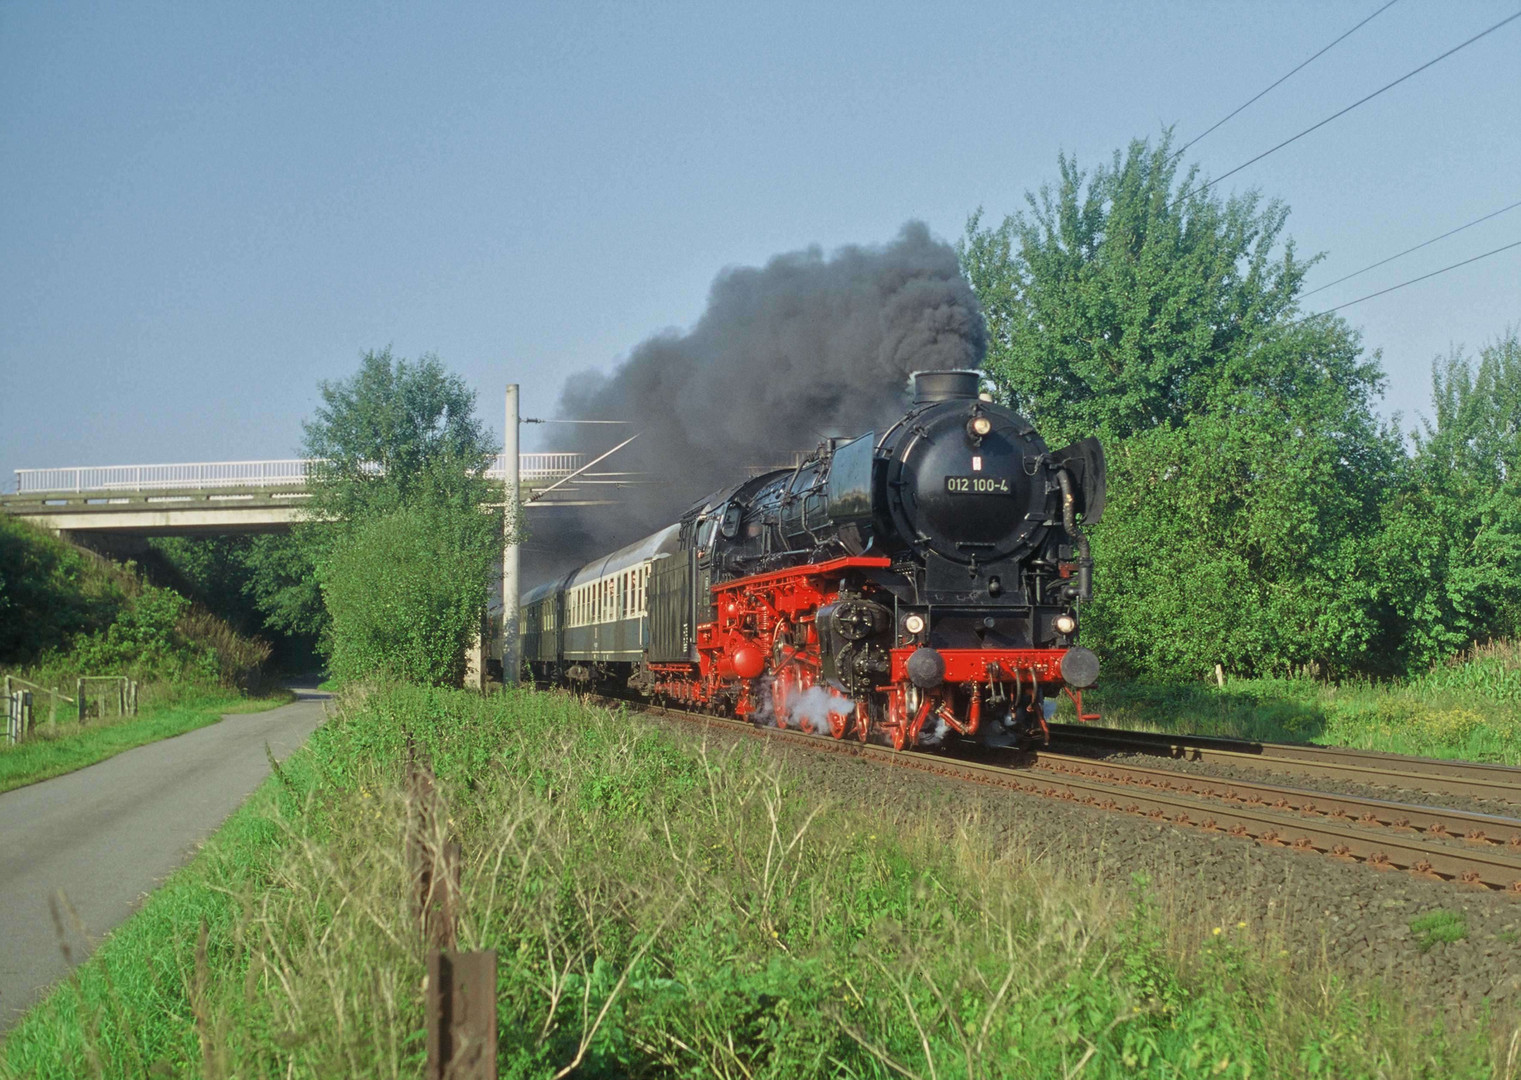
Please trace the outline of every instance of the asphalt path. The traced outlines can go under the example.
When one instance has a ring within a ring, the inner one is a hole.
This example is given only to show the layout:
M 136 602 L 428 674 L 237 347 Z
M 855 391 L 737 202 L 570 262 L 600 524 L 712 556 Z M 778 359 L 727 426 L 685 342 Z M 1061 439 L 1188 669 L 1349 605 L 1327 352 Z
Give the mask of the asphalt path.
M 271 771 L 265 745 L 278 761 L 299 747 L 324 718 L 325 693 L 300 687 L 296 702 L 265 712 L 227 715 L 218 723 L 128 751 L 84 769 L 0 795 L 0 1032 L 8 1028 L 72 967 L 64 957 L 50 899 L 65 896 L 68 906 L 59 905 L 74 965 L 105 934 L 117 926 L 237 808 Z M 81 942 L 73 916 L 86 933 Z

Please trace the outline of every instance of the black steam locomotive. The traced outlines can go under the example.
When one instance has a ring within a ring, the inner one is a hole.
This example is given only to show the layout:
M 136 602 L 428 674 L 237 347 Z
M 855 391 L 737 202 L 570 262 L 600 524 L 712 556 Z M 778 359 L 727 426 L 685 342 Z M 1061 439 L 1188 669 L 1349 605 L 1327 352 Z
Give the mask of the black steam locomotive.
M 881 738 L 900 748 L 941 742 L 947 735 L 1013 741 L 1045 736 L 1045 700 L 1060 691 L 1071 694 L 1082 716 L 1081 692 L 1098 679 L 1097 657 L 1076 643 L 1081 605 L 1091 596 L 1092 563 L 1082 526 L 1098 522 L 1106 493 L 1101 445 L 1091 437 L 1054 453 L 1025 419 L 981 395 L 975 370 L 916 373 L 913 406 L 884 433 L 828 442 L 794 468 L 765 473 L 702 500 L 668 528 L 531 592 L 522 601 L 523 658 L 537 681 L 621 691 L 769 723 L 807 727 L 836 737 Z

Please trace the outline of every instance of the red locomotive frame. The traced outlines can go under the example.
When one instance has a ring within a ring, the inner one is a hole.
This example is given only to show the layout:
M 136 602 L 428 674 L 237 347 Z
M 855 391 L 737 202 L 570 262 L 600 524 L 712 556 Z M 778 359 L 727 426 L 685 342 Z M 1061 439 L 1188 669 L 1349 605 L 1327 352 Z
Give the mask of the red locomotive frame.
M 887 568 L 892 560 L 882 557 L 852 556 L 734 579 L 712 586 L 716 619 L 696 626 L 697 663 L 651 664 L 653 694 L 700 707 L 723 705 L 738 684 L 733 714 L 785 726 L 802 721 L 793 714 L 802 697 L 821 685 L 822 661 L 816 618 L 820 609 L 840 599 L 840 578 L 849 571 Z M 1083 712 L 1081 693 L 1066 686 L 1059 672 L 1067 649 L 939 649 L 946 668 L 942 685 L 922 692 L 907 676 L 906 665 L 917 644 L 890 649 L 891 669 L 888 684 L 874 688 L 881 697 L 874 710 L 871 702 L 851 699 L 827 686 L 826 728 L 836 740 L 851 735 L 864 741 L 875 729 L 898 749 L 915 745 L 932 716 L 965 737 L 978 733 L 985 702 L 1033 703 L 1048 691 L 1064 690 L 1073 699 L 1081 720 L 1097 719 Z M 1044 734 L 1045 720 L 1039 709 L 1031 710 Z M 872 596 L 872 585 L 865 583 L 862 591 Z M 815 697 L 812 712 L 820 711 Z

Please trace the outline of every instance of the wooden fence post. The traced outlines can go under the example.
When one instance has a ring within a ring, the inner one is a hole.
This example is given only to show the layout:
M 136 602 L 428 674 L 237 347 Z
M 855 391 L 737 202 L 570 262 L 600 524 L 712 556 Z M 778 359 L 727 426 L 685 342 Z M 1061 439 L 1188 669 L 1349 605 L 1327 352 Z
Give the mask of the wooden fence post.
M 429 1080 L 497 1080 L 496 954 L 493 950 L 464 953 L 431 949 L 427 956 L 427 987 L 425 997 L 427 1040 L 427 1059 L 425 1075 Z
M 82 725 L 86 718 L 86 701 L 84 693 L 84 678 L 79 678 L 76 683 L 76 701 L 78 717 L 78 722 Z

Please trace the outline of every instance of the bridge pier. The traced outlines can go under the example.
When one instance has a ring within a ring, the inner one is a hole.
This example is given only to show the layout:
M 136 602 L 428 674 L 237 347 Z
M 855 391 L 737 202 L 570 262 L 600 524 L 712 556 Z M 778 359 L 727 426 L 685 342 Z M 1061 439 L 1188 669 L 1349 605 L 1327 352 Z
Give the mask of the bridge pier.
M 500 574 L 494 574 L 488 595 L 487 608 L 475 640 L 466 653 L 466 671 L 463 687 L 483 692 L 502 682 L 503 628 L 503 586 Z

